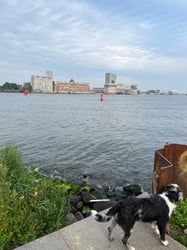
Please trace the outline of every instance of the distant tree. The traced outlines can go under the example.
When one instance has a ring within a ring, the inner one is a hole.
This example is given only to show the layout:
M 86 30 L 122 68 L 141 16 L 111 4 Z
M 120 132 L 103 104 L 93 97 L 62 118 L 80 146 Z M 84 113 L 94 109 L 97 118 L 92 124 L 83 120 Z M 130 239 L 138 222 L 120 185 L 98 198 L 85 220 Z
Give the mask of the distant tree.
M 5 91 L 8 90 L 16 90 L 16 84 L 14 83 L 5 82 L 2 87 L 4 91 L 5 89 Z
M 32 87 L 30 82 L 25 82 L 23 85 L 14 83 L 5 82 L 2 86 L 0 84 L 0 91 L 5 92 L 24 92 L 22 91 L 26 90 L 30 92 L 32 91 Z
M 6 82 L 1 86 L 1 90 L 3 91 L 16 92 L 20 91 L 20 90 L 22 86 L 20 85 L 15 84 L 17 83 L 12 83 Z
M 22 92 L 23 92 L 23 85 L 19 84 L 17 86 L 17 91 Z
M 23 85 L 23 91 L 26 90 L 30 92 L 32 92 L 32 86 L 30 82 L 25 82 Z

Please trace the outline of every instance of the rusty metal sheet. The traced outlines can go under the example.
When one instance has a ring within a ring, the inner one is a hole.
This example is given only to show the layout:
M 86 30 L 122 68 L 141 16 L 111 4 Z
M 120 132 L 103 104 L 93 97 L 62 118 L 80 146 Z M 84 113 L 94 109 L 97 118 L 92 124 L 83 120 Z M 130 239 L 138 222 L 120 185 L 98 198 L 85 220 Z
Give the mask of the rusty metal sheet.
M 166 144 L 163 148 L 155 151 L 154 167 L 152 189 L 153 193 L 160 193 L 164 186 L 165 186 L 170 183 L 176 183 L 182 187 L 184 194 L 185 197 L 187 197 L 187 145 L 177 144 Z

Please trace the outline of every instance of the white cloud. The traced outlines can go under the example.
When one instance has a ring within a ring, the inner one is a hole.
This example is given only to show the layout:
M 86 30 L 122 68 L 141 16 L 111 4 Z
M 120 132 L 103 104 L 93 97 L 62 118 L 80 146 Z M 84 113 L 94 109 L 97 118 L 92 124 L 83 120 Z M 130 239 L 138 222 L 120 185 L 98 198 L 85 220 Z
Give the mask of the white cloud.
M 47 63 L 54 66 L 55 71 L 55 64 L 62 65 L 66 63 L 70 65 L 80 65 L 85 68 L 89 66 L 92 68 L 107 69 L 113 71 L 139 72 L 159 74 L 184 74 L 187 64 L 187 57 L 176 57 L 169 53 L 173 47 L 169 50 L 161 49 L 166 45 L 161 40 L 170 38 L 173 43 L 177 40 L 180 45 L 186 48 L 185 39 L 187 34 L 185 28 L 185 20 L 179 17 L 174 18 L 164 11 L 159 17 L 153 8 L 153 13 L 148 13 L 146 17 L 141 13 L 133 19 L 133 11 L 129 11 L 127 17 L 121 13 L 117 16 L 106 8 L 101 9 L 93 3 L 86 1 L 65 0 L 57 1 L 41 0 L 37 1 L 3 0 L 4 11 L 0 13 L 2 17 L 2 25 L 0 29 L 1 35 L 1 45 L 0 52 L 8 64 L 12 54 L 17 65 L 13 63 L 8 66 L 11 71 L 25 69 L 24 64 L 29 72 L 28 68 L 40 69 L 48 66 Z M 164 32 L 160 27 L 168 28 L 170 33 Z M 146 5 L 141 8 L 146 10 Z M 38 63 L 33 65 L 33 61 Z M 183 24 L 183 29 L 180 24 Z M 166 51 L 169 51 L 167 55 Z

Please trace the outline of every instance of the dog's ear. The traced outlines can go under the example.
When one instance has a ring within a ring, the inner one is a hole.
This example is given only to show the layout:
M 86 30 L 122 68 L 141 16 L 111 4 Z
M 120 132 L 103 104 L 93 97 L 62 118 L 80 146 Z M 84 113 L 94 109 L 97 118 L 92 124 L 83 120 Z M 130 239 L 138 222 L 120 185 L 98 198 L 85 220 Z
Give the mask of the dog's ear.
M 169 184 L 164 188 L 163 192 L 165 192 L 170 199 L 171 200 L 176 202 L 182 200 L 183 200 L 183 193 L 181 188 L 176 184 Z
M 174 191 L 175 192 L 182 191 L 178 185 L 176 184 L 168 184 L 164 189 L 163 191 L 167 192 L 168 191 Z
M 169 192 L 167 191 L 171 190 L 171 187 L 169 183 L 167 186 L 162 187 L 161 192 L 161 193 L 165 192 Z
M 170 184 L 169 184 L 165 187 L 165 191 L 174 191 L 175 188 Z

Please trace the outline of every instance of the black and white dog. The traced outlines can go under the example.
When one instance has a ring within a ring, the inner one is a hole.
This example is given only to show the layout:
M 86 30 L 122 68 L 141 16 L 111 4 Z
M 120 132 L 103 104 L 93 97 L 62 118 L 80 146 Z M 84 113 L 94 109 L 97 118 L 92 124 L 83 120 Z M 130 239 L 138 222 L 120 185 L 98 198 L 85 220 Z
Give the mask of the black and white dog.
M 169 218 L 176 207 L 176 203 L 181 200 L 183 200 L 183 194 L 181 188 L 176 184 L 169 184 L 160 195 L 154 195 L 149 198 L 143 198 L 129 197 L 124 200 L 119 202 L 107 211 L 106 215 L 99 214 L 94 210 L 91 211 L 91 215 L 94 217 L 96 221 L 101 222 L 108 222 L 112 217 L 112 221 L 111 225 L 108 229 L 108 239 L 112 241 L 111 236 L 112 231 L 117 224 L 123 229 L 124 233 L 124 237 L 122 241 L 129 250 L 134 250 L 135 248 L 129 245 L 128 240 L 131 234 L 134 225 L 136 221 L 140 221 L 152 223 L 152 226 L 156 233 L 160 234 L 160 238 L 163 245 L 167 246 L 168 242 L 165 238 L 165 234 L 167 225 L 169 220 Z

